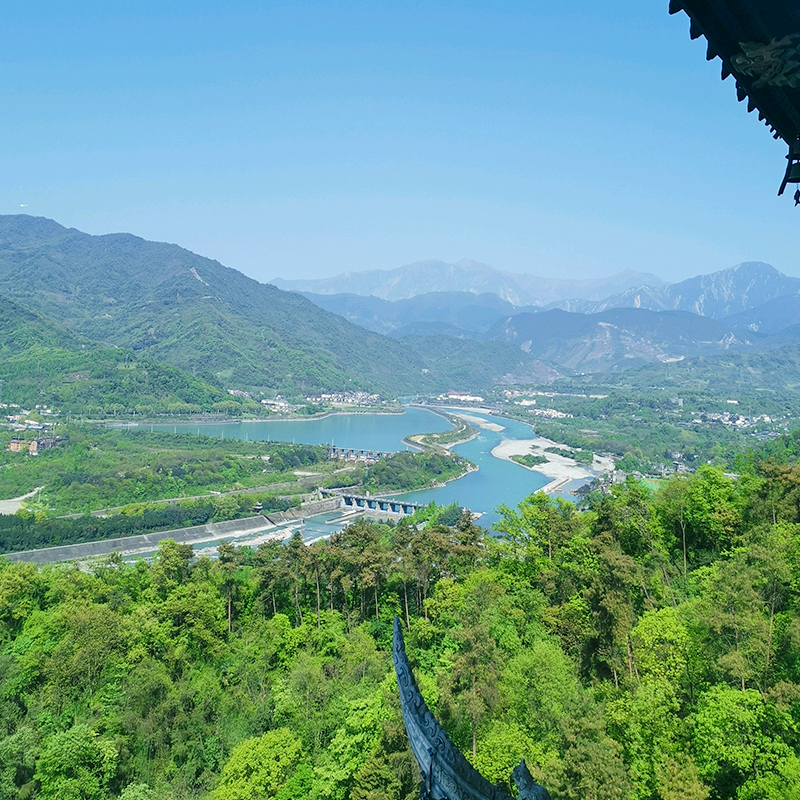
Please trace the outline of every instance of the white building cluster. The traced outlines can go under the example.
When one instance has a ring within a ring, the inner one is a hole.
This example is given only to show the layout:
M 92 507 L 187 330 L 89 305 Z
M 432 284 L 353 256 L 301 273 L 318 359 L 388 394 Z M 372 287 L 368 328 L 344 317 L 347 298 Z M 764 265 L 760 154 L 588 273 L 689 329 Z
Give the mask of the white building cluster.
M 573 414 L 556 410 L 551 408 L 530 408 L 528 412 L 529 413 L 541 418 L 550 419 L 573 418 Z
M 474 395 L 464 392 L 449 391 L 439 395 L 437 399 L 451 402 L 456 401 L 460 402 L 481 403 L 485 402 L 484 398 L 480 396 Z
M 772 423 L 773 419 L 767 415 L 759 415 L 751 417 L 745 416 L 730 412 L 711 412 L 701 414 L 696 418 L 691 421 L 695 423 L 705 423 L 714 422 L 734 427 L 743 428 L 750 427 L 761 422 L 768 424 Z
M 381 397 L 377 394 L 372 394 L 361 391 L 355 392 L 325 393 L 306 397 L 307 402 L 316 403 L 324 403 L 333 405 L 356 406 L 373 406 L 381 402 Z

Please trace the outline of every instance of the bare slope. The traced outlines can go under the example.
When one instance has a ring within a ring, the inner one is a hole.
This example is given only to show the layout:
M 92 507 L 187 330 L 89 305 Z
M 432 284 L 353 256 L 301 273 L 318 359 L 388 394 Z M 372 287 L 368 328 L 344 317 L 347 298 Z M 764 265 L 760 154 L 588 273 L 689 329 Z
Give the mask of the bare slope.
M 746 349 L 751 346 L 749 341 L 715 320 L 686 312 L 654 312 L 641 309 L 612 309 L 601 313 L 588 315 L 556 310 L 532 314 L 523 313 L 499 322 L 486 334 L 487 338 L 516 344 L 524 350 L 539 358 L 576 372 L 620 371 L 654 361 L 673 361 L 696 355 L 723 352 L 730 349 Z

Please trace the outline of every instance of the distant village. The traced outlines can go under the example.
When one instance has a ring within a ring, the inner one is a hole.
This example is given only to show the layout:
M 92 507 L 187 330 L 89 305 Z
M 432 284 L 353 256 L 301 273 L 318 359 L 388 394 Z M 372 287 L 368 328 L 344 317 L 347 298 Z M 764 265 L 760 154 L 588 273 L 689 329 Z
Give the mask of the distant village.
M 306 397 L 306 401 L 310 403 L 331 405 L 338 406 L 353 406 L 366 407 L 378 405 L 382 402 L 381 396 L 377 394 L 372 394 L 365 392 L 359 391 L 357 392 L 325 393 L 314 395 L 310 395 Z
M 386 402 L 381 395 L 360 391 L 354 392 L 337 392 L 314 394 L 306 396 L 303 403 L 293 403 L 280 395 L 269 398 L 260 399 L 260 404 L 273 413 L 290 415 L 298 412 L 306 404 L 353 408 L 358 407 L 373 408 Z M 252 392 L 235 389 L 228 389 L 228 394 L 233 396 L 252 399 L 256 399 Z
M 12 437 L 6 448 L 8 451 L 24 453 L 35 455 L 44 450 L 53 449 L 65 439 L 50 434 L 56 421 L 43 419 L 43 417 L 56 417 L 55 413 L 47 406 L 37 405 L 34 411 L 24 409 L 14 403 L 0 403 L 0 409 L 12 412 L 5 415 L 11 429 L 17 433 L 26 432 L 27 436 L 19 435 Z
M 699 414 L 692 422 L 697 423 L 703 423 L 716 422 L 725 425 L 742 428 L 751 427 L 761 422 L 769 424 L 773 421 L 772 417 L 766 415 L 746 416 L 735 413 L 727 412 L 712 412 Z

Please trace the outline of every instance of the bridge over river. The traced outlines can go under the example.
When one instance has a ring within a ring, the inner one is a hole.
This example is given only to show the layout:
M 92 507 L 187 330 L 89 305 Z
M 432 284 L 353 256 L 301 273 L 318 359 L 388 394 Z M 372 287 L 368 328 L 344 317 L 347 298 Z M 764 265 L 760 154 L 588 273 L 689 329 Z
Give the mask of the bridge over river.
M 358 508 L 397 514 L 402 515 L 409 515 L 414 513 L 417 509 L 424 508 L 425 505 L 408 501 L 372 496 L 363 496 L 350 493 L 340 492 L 336 492 L 342 498 L 342 508 L 354 510 Z
M 347 461 L 365 461 L 372 464 L 382 458 L 391 458 L 395 452 L 390 452 L 377 450 L 350 448 L 330 446 L 328 452 L 329 459 L 335 459 Z

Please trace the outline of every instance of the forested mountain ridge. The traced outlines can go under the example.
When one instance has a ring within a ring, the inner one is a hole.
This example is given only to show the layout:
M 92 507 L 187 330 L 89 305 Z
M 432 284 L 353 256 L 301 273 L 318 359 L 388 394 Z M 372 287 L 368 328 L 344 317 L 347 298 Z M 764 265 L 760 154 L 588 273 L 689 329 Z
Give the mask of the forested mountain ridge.
M 97 416 L 111 415 L 117 410 L 125 409 L 143 414 L 212 411 L 234 413 L 243 409 L 242 400 L 228 395 L 220 386 L 211 384 L 182 370 L 125 349 L 104 346 L 73 333 L 57 322 L 45 319 L 7 297 L 0 297 L 0 379 L 4 382 L 5 398 L 31 409 L 38 404 L 51 406 L 64 413 Z
M 293 394 L 324 390 L 365 388 L 390 393 L 454 388 L 436 352 L 421 354 L 394 340 L 367 331 L 317 307 L 303 297 L 251 279 L 241 273 L 174 245 L 150 242 L 129 234 L 89 235 L 42 218 L 0 215 L 0 291 L 89 339 L 133 350 L 233 387 L 256 387 Z M 527 362 L 533 359 L 517 355 L 513 358 Z
M 413 800 L 419 792 L 402 722 L 390 656 L 392 617 L 404 620 L 409 656 L 424 695 L 454 741 L 490 781 L 505 782 L 521 757 L 556 800 L 786 800 L 800 793 L 800 659 L 796 634 L 800 593 L 793 577 L 800 552 L 797 467 L 778 460 L 798 456 L 797 439 L 785 437 L 768 445 L 768 461 L 742 459 L 738 482 L 706 464 L 692 476 L 673 477 L 655 493 L 630 480 L 583 512 L 539 494 L 502 513 L 503 540 L 487 539 L 465 516 L 454 525 L 401 523 L 391 528 L 360 521 L 329 539 L 306 547 L 299 538 L 241 550 L 222 544 L 218 560 L 194 559 L 191 547 L 163 542 L 153 563 L 126 564 L 111 558 L 88 567 L 46 569 L 0 561 L 0 799 L 84 798 L 88 800 L 252 800 Z
M 260 385 L 283 390 L 295 386 L 305 389 L 381 383 L 395 367 L 402 373 L 420 372 L 423 364 L 414 364 L 398 345 L 354 328 L 334 315 L 320 311 L 303 298 L 254 281 L 240 273 L 174 245 L 149 242 L 126 233 L 93 237 L 50 221 L 22 216 L 0 217 L 0 290 L 92 339 L 141 351 L 198 374 L 213 374 L 231 384 Z
M 464 386 L 472 385 L 489 386 L 499 383 L 549 383 L 561 375 L 558 369 L 541 361 L 530 354 L 508 343 L 497 341 L 478 342 L 471 339 L 457 338 L 439 335 L 408 335 L 401 340 L 404 346 L 417 353 L 439 372 L 447 374 L 455 385 Z

